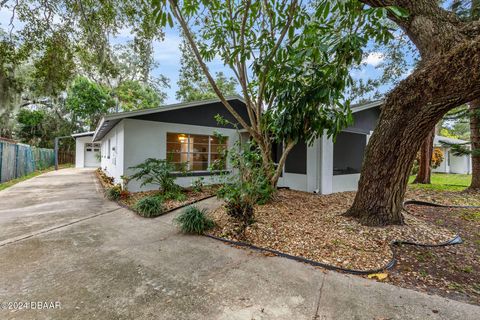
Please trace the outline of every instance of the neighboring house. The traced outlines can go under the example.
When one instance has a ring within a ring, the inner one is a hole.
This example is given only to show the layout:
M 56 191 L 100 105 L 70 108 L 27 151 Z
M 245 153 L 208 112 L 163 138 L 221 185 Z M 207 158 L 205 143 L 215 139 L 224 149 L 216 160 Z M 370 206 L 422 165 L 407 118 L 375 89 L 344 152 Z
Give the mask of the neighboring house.
M 206 183 L 215 183 L 217 172 L 208 172 L 209 164 L 219 156 L 217 149 L 223 147 L 232 147 L 238 139 L 249 138 L 245 131 L 241 129 L 241 138 L 235 128 L 230 125 L 219 125 L 213 117 L 218 114 L 232 122 L 237 123 L 219 100 L 215 99 L 206 101 L 182 103 L 150 109 L 110 114 L 103 117 L 94 132 L 74 135 L 77 142 L 77 167 L 99 166 L 118 183 L 122 182 L 121 176 L 134 173 L 130 167 L 140 164 L 148 158 L 168 159 L 179 165 L 187 163 L 188 174 L 177 173 L 177 183 L 183 186 L 189 186 L 195 177 L 204 176 Z M 381 101 L 351 107 L 355 123 L 338 134 L 335 142 L 325 137 L 315 140 L 311 146 L 301 143 L 295 146 L 288 157 L 278 185 L 294 189 L 325 194 L 336 192 L 356 190 L 366 144 L 377 123 Z M 239 114 L 248 122 L 247 112 L 243 100 L 236 96 L 227 98 Z M 148 190 L 156 187 L 152 186 L 140 187 L 140 181 L 130 181 L 128 186 L 130 191 Z M 225 145 L 221 145 L 213 133 L 218 132 L 227 137 Z M 101 156 L 100 163 L 94 161 L 89 152 L 95 153 L 100 146 Z M 273 150 L 274 160 L 278 160 L 282 148 L 278 146 Z M 231 169 L 228 161 L 224 170 Z
M 456 156 L 452 153 L 451 149 L 447 144 L 469 144 L 467 141 L 451 138 L 440 136 L 435 136 L 434 141 L 434 146 L 442 150 L 444 158 L 440 166 L 432 170 L 434 172 L 448 173 L 465 174 L 471 174 L 472 172 L 471 155 Z M 447 143 L 443 144 L 442 142 Z

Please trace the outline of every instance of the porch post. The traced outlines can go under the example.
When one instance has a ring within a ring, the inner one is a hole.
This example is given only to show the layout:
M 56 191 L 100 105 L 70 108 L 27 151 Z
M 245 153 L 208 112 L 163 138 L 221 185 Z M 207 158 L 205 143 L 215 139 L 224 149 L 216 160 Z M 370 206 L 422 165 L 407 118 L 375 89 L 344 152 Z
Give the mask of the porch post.
M 58 145 L 59 137 L 55 137 L 54 144 L 54 154 L 55 166 L 55 170 L 58 170 Z
M 321 194 L 329 194 L 333 192 L 333 142 L 331 138 L 327 138 L 326 133 L 320 138 L 320 173 L 319 190 Z

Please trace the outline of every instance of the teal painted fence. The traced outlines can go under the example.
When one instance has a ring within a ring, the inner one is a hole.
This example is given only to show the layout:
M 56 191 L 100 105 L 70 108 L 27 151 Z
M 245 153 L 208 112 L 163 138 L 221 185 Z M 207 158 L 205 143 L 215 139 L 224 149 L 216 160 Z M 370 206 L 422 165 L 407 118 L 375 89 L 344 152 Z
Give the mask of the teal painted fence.
M 2 141 L 0 141 L 0 182 L 4 182 L 21 177 L 37 170 L 41 170 L 50 167 L 54 165 L 54 150 L 50 149 L 38 148 L 23 144 L 18 144 Z

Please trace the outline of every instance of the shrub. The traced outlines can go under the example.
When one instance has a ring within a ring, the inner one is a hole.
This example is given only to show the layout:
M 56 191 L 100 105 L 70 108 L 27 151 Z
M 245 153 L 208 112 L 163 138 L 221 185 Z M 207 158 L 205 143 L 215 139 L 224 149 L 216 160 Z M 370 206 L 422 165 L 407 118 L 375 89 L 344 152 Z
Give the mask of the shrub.
M 145 162 L 133 167 L 129 168 L 138 171 L 129 178 L 142 181 L 141 186 L 146 186 L 144 185 L 151 184 L 158 185 L 162 193 L 176 193 L 181 191 L 181 187 L 176 184 L 174 176 L 172 174 L 175 170 L 175 166 L 171 163 L 166 160 L 155 159 L 153 158 L 148 158 Z
M 122 190 L 120 194 L 120 197 L 119 198 L 123 200 L 128 199 L 130 196 L 130 192 L 126 190 Z
M 149 218 L 156 217 L 162 214 L 165 210 L 163 204 L 163 198 L 157 195 L 155 196 L 148 196 L 141 199 L 134 205 L 134 209 L 137 213 L 143 217 Z
M 444 156 L 443 151 L 439 148 L 435 148 L 433 149 L 431 165 L 434 169 L 439 167 L 443 161 L 444 160 Z
M 434 148 L 433 150 L 431 162 L 431 168 L 435 169 L 439 167 L 444 160 L 444 156 L 443 151 L 439 148 Z M 420 152 L 418 152 L 412 166 L 411 174 L 414 175 L 418 173 L 419 169 L 420 156 Z
M 175 200 L 181 202 L 185 201 L 187 197 L 186 196 L 186 195 L 179 190 L 177 191 L 170 191 L 163 194 L 163 198 L 166 200 Z
M 273 197 L 274 190 L 266 176 L 263 168 L 261 156 L 253 143 L 249 142 L 244 144 L 241 152 L 236 148 L 230 151 L 230 158 L 233 167 L 237 169 L 238 174 L 228 178 L 218 191 L 217 196 L 224 199 L 226 203 L 227 214 L 236 219 L 241 223 L 239 231 L 240 234 L 244 232 L 246 227 L 254 222 L 254 204 L 264 204 Z
M 201 210 L 194 206 L 188 206 L 175 220 L 182 232 L 186 233 L 197 234 L 202 234 L 206 231 L 214 227 L 214 223 L 211 219 L 206 216 L 206 210 L 204 209 Z
M 199 178 L 192 181 L 192 189 L 193 191 L 198 193 L 202 192 L 202 190 L 204 186 L 204 178 L 202 177 Z
M 113 201 L 119 200 L 121 196 L 122 190 L 120 185 L 116 185 L 112 187 L 106 189 L 105 194 L 106 197 L 110 200 L 115 200 Z

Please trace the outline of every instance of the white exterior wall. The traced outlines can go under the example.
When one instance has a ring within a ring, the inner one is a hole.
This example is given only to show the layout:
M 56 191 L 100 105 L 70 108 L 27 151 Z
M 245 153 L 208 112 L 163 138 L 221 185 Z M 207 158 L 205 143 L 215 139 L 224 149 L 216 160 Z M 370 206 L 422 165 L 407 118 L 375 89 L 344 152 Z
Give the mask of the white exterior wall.
M 109 176 L 114 178 L 114 183 L 121 183 L 122 181 L 121 177 L 124 173 L 124 120 L 117 124 L 114 128 L 104 136 L 101 142 L 101 167 Z M 110 138 L 110 158 L 108 158 L 108 141 Z
M 75 167 L 78 168 L 84 168 L 85 166 L 85 144 L 88 143 L 92 143 L 92 136 L 82 136 L 84 137 L 79 137 L 75 138 L 75 145 L 76 150 L 75 155 Z
M 358 182 L 360 178 L 360 174 L 359 173 L 357 174 L 335 175 L 333 177 L 332 188 L 332 192 L 336 192 L 355 191 L 358 189 Z
M 467 155 L 461 156 L 456 156 L 452 155 L 449 148 L 440 148 L 444 154 L 444 159 L 439 167 L 432 169 L 433 172 L 443 173 L 466 174 L 471 174 L 472 169 L 471 168 L 471 156 Z M 448 163 L 448 159 L 450 156 L 450 166 Z
M 210 127 L 159 122 L 131 119 L 126 119 L 122 121 L 124 124 L 124 161 L 123 165 L 126 175 L 132 175 L 135 171 L 128 168 L 144 162 L 148 158 L 166 159 L 167 155 L 166 148 L 166 138 L 167 132 L 206 135 L 213 135 L 216 131 L 228 137 L 228 148 L 232 148 L 238 139 L 238 135 L 235 129 L 216 128 Z M 199 178 L 191 175 L 191 177 L 180 177 L 176 179 L 177 184 L 186 187 L 191 185 L 192 180 Z M 141 182 L 133 180 L 128 183 L 129 191 L 140 191 L 140 186 Z M 204 183 L 214 183 L 219 182 L 219 177 L 206 175 Z M 143 190 L 153 190 L 159 187 L 155 185 L 148 185 L 141 188 Z M 229 168 L 228 162 L 226 167 Z M 107 140 L 104 137 L 103 141 Z
M 470 164 L 470 156 L 465 156 L 467 155 L 461 156 L 455 156 L 451 155 L 450 164 L 450 173 L 463 174 L 467 174 L 471 173 Z
M 280 187 L 286 187 L 290 188 L 294 190 L 305 191 L 307 191 L 307 176 L 309 175 L 302 174 L 288 173 L 282 172 L 282 176 L 279 180 L 278 185 Z M 308 157 L 307 159 L 307 164 L 308 162 Z

